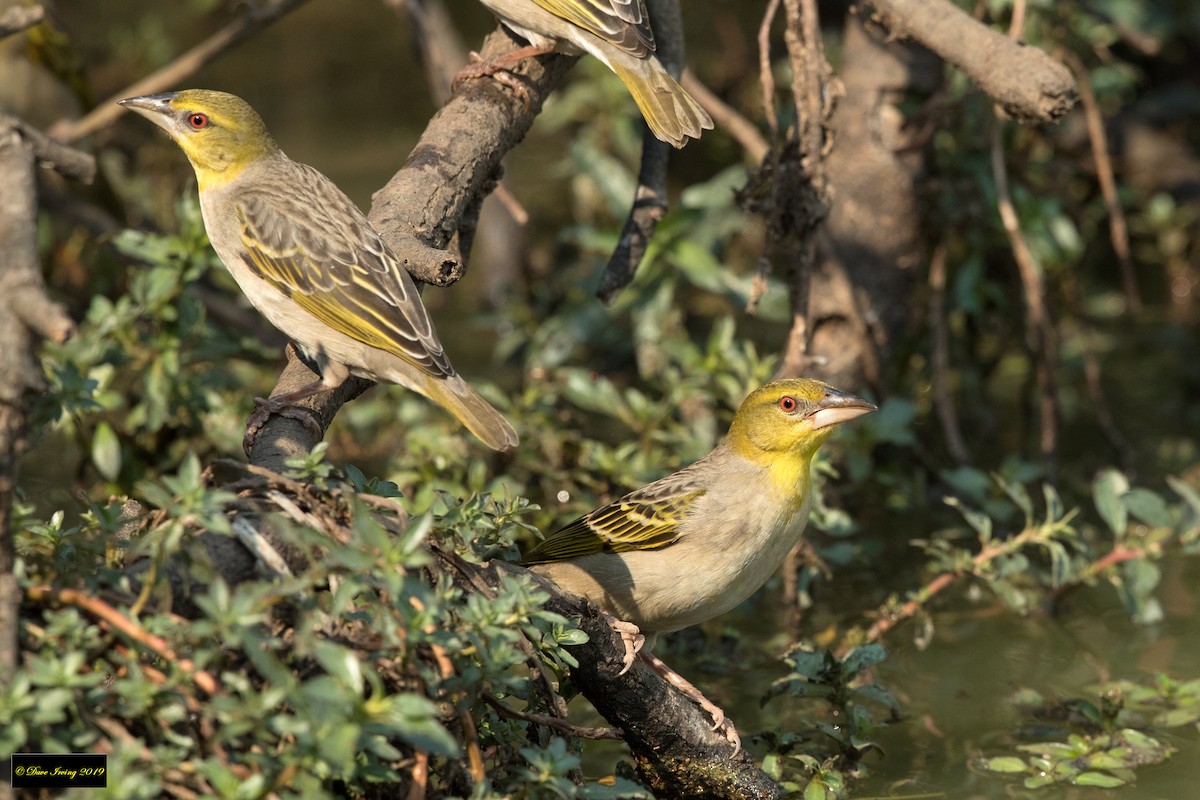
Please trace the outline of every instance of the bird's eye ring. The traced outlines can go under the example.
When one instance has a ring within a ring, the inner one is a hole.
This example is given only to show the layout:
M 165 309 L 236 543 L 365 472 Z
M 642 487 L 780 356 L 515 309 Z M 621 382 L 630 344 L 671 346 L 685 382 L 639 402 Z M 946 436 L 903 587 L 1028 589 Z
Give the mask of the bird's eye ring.
M 209 125 L 209 118 L 204 113 L 194 113 L 189 116 L 187 121 L 191 128 L 198 130 L 205 128 Z
M 797 411 L 798 403 L 794 397 L 784 395 L 779 401 L 779 408 L 785 412 L 790 413 Z

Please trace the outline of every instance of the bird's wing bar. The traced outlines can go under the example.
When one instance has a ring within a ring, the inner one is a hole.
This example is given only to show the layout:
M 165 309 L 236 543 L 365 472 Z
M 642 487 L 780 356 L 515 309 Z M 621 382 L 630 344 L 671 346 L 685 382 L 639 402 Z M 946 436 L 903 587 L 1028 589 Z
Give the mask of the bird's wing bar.
M 294 201 L 290 193 L 244 192 L 235 203 L 248 267 L 326 325 L 354 339 L 396 355 L 435 376 L 447 377 L 455 374 L 410 277 L 350 201 L 335 188 L 334 208 L 285 208 Z M 308 192 L 305 201 L 329 194 Z
M 706 491 L 690 480 L 686 470 L 649 485 L 615 502 L 597 509 L 556 532 L 528 553 L 522 561 L 526 565 L 564 560 L 599 553 L 617 553 L 638 550 L 655 550 L 670 546 L 678 540 L 680 523 L 690 511 L 693 503 Z
M 655 52 L 655 41 L 646 10 L 645 0 L 533 0 L 537 4 L 556 16 L 573 24 L 639 58 L 645 58 Z

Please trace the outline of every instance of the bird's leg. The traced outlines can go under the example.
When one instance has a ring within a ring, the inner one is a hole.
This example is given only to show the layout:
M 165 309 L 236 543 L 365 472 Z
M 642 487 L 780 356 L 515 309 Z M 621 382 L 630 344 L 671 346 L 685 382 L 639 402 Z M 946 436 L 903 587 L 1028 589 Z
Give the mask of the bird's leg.
M 320 438 L 324 433 L 320 421 L 313 412 L 295 404 L 314 395 L 337 388 L 345 379 L 337 370 L 331 369 L 327 366 L 321 378 L 298 389 L 268 398 L 255 397 L 256 410 L 249 416 L 243 442 L 244 452 L 249 455 L 255 441 L 272 414 L 276 414 L 299 421 L 311 430 Z M 290 341 L 286 348 L 286 357 L 290 360 L 301 357 Z
M 509 88 L 523 100 L 526 110 L 530 109 L 531 103 L 527 87 L 510 72 L 510 68 L 523 59 L 553 52 L 554 46 L 529 45 L 513 51 L 485 59 L 473 50 L 470 54 L 471 63 L 463 67 L 452 79 L 452 91 L 456 91 L 458 87 L 463 81 L 483 77 L 492 77 L 498 82 Z
M 628 672 L 645 643 L 646 639 L 636 624 L 622 620 L 608 614 L 602 614 L 605 620 L 613 630 L 621 636 L 625 651 L 623 659 L 623 668 L 617 675 L 623 675 Z
M 734 746 L 734 755 L 740 750 L 740 738 L 733 724 L 721 709 L 710 701 L 692 684 L 685 678 L 652 653 L 640 652 L 640 657 L 656 672 L 691 700 L 695 702 L 714 719 L 713 730 L 721 729 L 727 740 Z

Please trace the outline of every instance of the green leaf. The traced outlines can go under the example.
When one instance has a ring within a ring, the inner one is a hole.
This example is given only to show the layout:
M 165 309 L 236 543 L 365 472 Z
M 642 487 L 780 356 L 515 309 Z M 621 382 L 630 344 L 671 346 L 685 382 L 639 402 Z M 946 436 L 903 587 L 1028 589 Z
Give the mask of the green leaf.
M 114 481 L 118 478 L 122 464 L 122 454 L 120 442 L 113 428 L 105 421 L 100 421 L 97 426 L 93 436 L 91 458 L 98 472 L 107 480 Z
M 985 759 L 981 762 L 984 769 L 995 772 L 1004 773 L 1022 773 L 1030 771 L 1029 765 L 1021 758 L 1010 756 L 1003 756 Z
M 1093 497 L 1096 508 L 1102 518 L 1115 535 L 1122 536 L 1127 528 L 1127 507 L 1120 499 L 1129 489 L 1128 481 L 1124 475 L 1115 469 L 1107 469 L 1100 474 L 1093 483 Z
M 1072 781 L 1075 785 L 1084 786 L 1090 786 L 1104 788 L 1114 788 L 1125 784 L 1125 781 L 1112 775 L 1098 772 L 1083 772 L 1076 776 Z
M 886 649 L 881 644 L 868 644 L 855 647 L 844 657 L 842 664 L 843 670 L 848 678 L 864 670 L 883 662 L 887 657 Z
M 340 681 L 357 694 L 361 696 L 363 689 L 363 677 L 360 664 L 356 656 L 348 649 L 326 641 L 317 641 L 314 646 L 313 652 L 317 660 L 329 675 Z
M 1152 527 L 1169 527 L 1172 523 L 1172 517 L 1166 501 L 1159 495 L 1149 490 L 1141 488 L 1136 488 L 1123 495 L 1121 500 L 1124 505 L 1133 516 Z

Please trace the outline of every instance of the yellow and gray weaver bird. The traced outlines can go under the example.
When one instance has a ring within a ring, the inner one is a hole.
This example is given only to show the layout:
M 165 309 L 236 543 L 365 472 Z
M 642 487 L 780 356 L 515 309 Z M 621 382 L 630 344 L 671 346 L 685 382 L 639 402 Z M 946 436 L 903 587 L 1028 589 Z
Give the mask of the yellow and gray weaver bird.
M 626 641 L 626 670 L 637 654 L 711 714 L 736 748 L 738 735 L 721 710 L 649 652 L 657 635 L 701 623 L 731 610 L 756 591 L 777 570 L 806 527 L 810 505 L 810 464 L 817 450 L 837 425 L 876 410 L 872 403 L 812 379 L 791 379 L 772 382 L 751 393 L 739 407 L 726 437 L 702 460 L 599 508 L 558 531 L 527 553 L 522 563 L 552 580 L 567 593 L 587 598 L 617 620 L 612 625 Z
M 287 158 L 252 107 L 238 96 L 209 90 L 188 90 L 125 99 L 119 102 L 157 124 L 183 149 L 196 173 L 203 219 L 211 244 L 252 304 L 275 326 L 290 337 L 321 375 L 320 381 L 261 403 L 267 415 L 321 391 L 335 389 L 351 375 L 403 385 L 441 404 L 488 447 L 509 451 L 519 443 L 512 426 L 456 373 L 446 355 L 410 276 L 353 202 L 318 170 Z
M 557 51 L 568 55 L 592 54 L 611 69 L 625 84 L 654 135 L 678 148 L 685 145 L 688 138 L 699 138 L 703 130 L 714 128 L 711 117 L 671 76 L 655 55 L 655 42 L 644 0 L 481 0 L 482 4 L 499 17 L 507 27 L 530 43 L 531 47 L 502 58 L 507 63 L 529 56 Z M 499 62 L 485 63 L 461 72 L 462 77 L 487 74 L 500 66 Z

